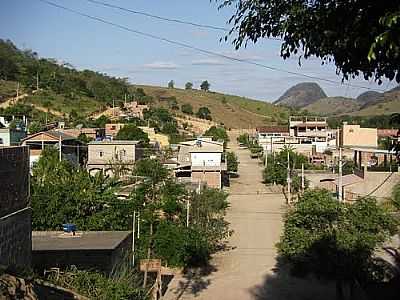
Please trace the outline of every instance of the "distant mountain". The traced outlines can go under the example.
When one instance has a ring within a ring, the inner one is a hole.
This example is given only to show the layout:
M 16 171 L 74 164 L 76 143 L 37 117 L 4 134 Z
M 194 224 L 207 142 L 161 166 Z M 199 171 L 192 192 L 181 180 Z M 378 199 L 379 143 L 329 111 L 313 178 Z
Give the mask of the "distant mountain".
M 282 105 L 297 108 L 301 108 L 306 106 L 320 99 L 328 97 L 327 96 L 320 86 L 316 83 L 312 82 L 305 82 L 296 85 L 287 90 L 279 99 L 273 103 L 277 105 Z
M 337 97 L 325 97 L 327 98 L 320 99 L 302 108 L 311 113 L 318 115 L 327 116 L 348 114 L 358 110 L 361 108 L 361 104 L 353 98 Z
M 356 99 L 357 102 L 364 108 L 377 103 L 383 100 L 384 96 L 383 93 L 381 93 L 374 91 L 368 91 L 359 95 Z

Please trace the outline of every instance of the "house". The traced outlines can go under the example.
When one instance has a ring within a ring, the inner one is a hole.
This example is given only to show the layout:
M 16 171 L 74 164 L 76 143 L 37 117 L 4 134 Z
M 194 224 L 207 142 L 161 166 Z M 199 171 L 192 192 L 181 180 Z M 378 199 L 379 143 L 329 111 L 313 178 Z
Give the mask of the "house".
M 176 167 L 175 174 L 176 178 L 185 178 L 189 179 L 191 183 L 196 183 L 200 184 L 205 183 L 208 187 L 215 188 L 222 188 L 222 182 L 224 173 L 227 171 L 227 166 L 223 154 L 224 151 L 223 146 L 223 142 L 218 142 L 207 139 L 200 138 L 196 140 L 185 142 L 179 144 L 178 161 L 178 166 Z
M 136 118 L 144 119 L 144 111 L 149 109 L 149 106 L 147 105 L 142 105 L 137 102 L 137 101 L 133 101 L 125 104 L 124 108 L 127 110 L 129 116 L 138 117 Z
M 31 167 L 34 162 L 37 162 L 42 152 L 47 146 L 51 146 L 61 148 L 60 152 L 63 159 L 66 159 L 75 164 L 79 163 L 78 162 L 79 150 L 80 143 L 76 137 L 72 136 L 56 130 L 46 131 L 40 132 L 30 135 L 21 140 L 23 146 L 29 146 L 30 158 Z
M 63 133 L 74 137 L 77 138 L 82 134 L 89 138 L 93 140 L 101 140 L 105 138 L 105 129 L 103 128 L 71 128 L 67 129 L 58 129 L 56 130 Z
M 105 133 L 107 137 L 114 138 L 118 134 L 119 130 L 125 126 L 125 123 L 110 123 L 105 125 Z
M 25 129 L 20 129 L 14 128 L 16 129 L 10 128 L 0 128 L 0 146 L 15 146 L 20 144 L 21 140 L 25 138 L 26 137 L 26 133 Z
M 88 144 L 88 153 L 87 170 L 92 174 L 99 171 L 102 171 L 110 175 L 114 175 L 115 168 L 121 168 L 121 171 L 127 171 L 132 169 L 136 161 L 141 159 L 143 156 L 142 142 L 137 141 L 113 140 L 111 141 L 93 141 Z
M 333 132 L 328 129 L 327 119 L 326 117 L 308 116 L 291 116 L 289 119 L 289 132 L 290 136 L 297 140 L 296 144 L 310 145 L 308 146 L 302 146 L 299 148 L 304 148 L 302 152 L 308 152 L 312 154 L 319 153 L 323 153 L 328 147 L 329 141 L 335 138 Z
M 265 152 L 267 151 L 271 151 L 272 149 L 272 143 L 275 142 L 280 142 L 284 141 L 286 137 L 289 137 L 289 130 L 287 126 L 266 126 L 262 127 L 257 127 L 256 129 L 255 138 L 258 144 L 262 147 Z
M 346 122 L 344 122 L 339 132 L 339 143 L 340 147 L 364 147 L 377 148 L 378 144 L 378 130 L 375 128 L 363 128 L 359 125 L 351 125 Z
M 127 256 L 131 248 L 132 242 L 132 231 L 98 231 L 76 232 L 75 234 L 58 231 L 32 231 L 32 265 L 34 270 L 40 273 L 55 266 L 63 270 L 75 264 L 78 269 L 91 270 L 97 270 L 109 273 L 119 265 Z

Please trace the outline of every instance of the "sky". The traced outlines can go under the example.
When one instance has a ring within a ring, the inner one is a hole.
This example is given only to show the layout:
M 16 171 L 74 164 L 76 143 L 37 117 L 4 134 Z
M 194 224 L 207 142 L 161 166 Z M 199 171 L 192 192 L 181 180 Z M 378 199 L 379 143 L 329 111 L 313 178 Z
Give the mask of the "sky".
M 83 17 L 50 5 L 37 0 L 1 0 L 0 5 L 0 39 L 9 39 L 21 49 L 31 49 L 37 52 L 40 57 L 54 58 L 62 62 L 68 62 L 78 69 L 89 69 L 115 76 L 127 78 L 131 83 L 167 86 L 168 81 L 174 80 L 176 87 L 183 87 L 190 80 L 197 89 L 203 80 L 209 80 L 212 90 L 267 101 L 274 101 L 293 85 L 303 82 L 317 82 L 329 96 L 355 97 L 367 89 L 342 85 L 342 78 L 336 74 L 334 65 L 321 65 L 321 61 L 315 58 L 303 61 L 300 67 L 296 57 L 284 60 L 280 56 L 280 41 L 263 39 L 256 44 L 249 44 L 247 48 L 236 51 L 231 43 L 219 40 L 226 34 L 222 31 L 214 30 L 159 20 L 98 5 L 85 0 L 48 0 L 89 15 L 101 18 L 125 27 L 189 45 L 219 54 L 253 62 L 284 70 L 336 81 L 331 83 L 273 70 L 258 66 L 225 59 L 143 36 Z M 227 21 L 234 11 L 228 9 L 218 10 L 215 1 L 205 0 L 100 0 L 129 9 L 180 20 L 228 28 Z M 373 82 L 358 78 L 347 82 L 353 85 L 366 87 L 383 91 L 392 88 L 397 84 L 386 81 L 380 86 Z

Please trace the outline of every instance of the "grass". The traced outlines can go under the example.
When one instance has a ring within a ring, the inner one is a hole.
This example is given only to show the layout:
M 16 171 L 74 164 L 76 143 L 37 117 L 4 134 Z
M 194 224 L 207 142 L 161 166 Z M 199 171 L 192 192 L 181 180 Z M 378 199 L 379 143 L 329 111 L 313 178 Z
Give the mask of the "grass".
M 351 113 L 355 111 L 359 110 L 361 105 L 354 100 L 355 99 L 340 97 L 331 97 L 327 98 L 321 99 L 303 108 L 311 113 L 319 115 L 329 116 L 334 115 L 339 115 Z
M 358 111 L 352 113 L 351 115 L 357 116 L 361 116 L 382 115 L 390 115 L 394 113 L 400 113 L 400 99 L 389 99 L 373 105 L 372 105 Z
M 24 102 L 32 104 L 39 107 L 48 109 L 59 112 L 63 114 L 69 114 L 73 109 L 77 112 L 82 115 L 88 115 L 93 112 L 100 109 L 103 104 L 95 100 L 95 99 L 83 96 L 78 96 L 72 99 L 72 98 L 49 91 L 45 90 L 37 93 L 24 99 Z
M 198 90 L 170 89 L 161 87 L 149 86 L 135 86 L 143 88 L 146 94 L 152 96 L 156 100 L 155 104 L 166 107 L 168 104 L 166 100 L 161 100 L 170 97 L 175 97 L 179 106 L 185 103 L 191 104 L 195 113 L 200 107 L 205 106 L 210 109 L 213 120 L 218 123 L 222 123 L 226 126 L 232 128 L 253 128 L 257 126 L 287 122 L 288 111 L 282 107 L 278 107 L 266 102 L 251 99 L 243 97 L 236 96 L 213 92 L 206 92 Z
M 8 81 L 0 80 L 0 102 L 5 99 L 16 96 L 17 82 L 12 81 Z M 22 88 L 20 88 L 20 94 L 24 93 L 23 92 Z

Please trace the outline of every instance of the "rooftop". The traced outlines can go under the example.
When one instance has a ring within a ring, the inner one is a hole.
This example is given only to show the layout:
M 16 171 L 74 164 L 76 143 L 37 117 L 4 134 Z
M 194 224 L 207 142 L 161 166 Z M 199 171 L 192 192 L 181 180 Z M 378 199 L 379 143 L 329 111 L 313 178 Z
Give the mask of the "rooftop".
M 140 141 L 121 140 L 113 140 L 111 141 L 106 140 L 102 141 L 92 141 L 87 144 L 90 145 L 95 144 L 100 145 L 135 145 L 140 143 Z
M 65 233 L 61 231 L 32 231 L 32 251 L 50 251 L 73 250 L 112 250 L 118 247 L 120 243 L 124 241 L 128 236 L 132 234 L 130 231 L 98 231 L 76 232 L 75 237 L 70 233 Z
M 76 140 L 76 138 L 75 137 L 64 133 L 56 130 L 51 130 L 47 131 L 42 131 L 28 136 L 23 139 L 22 140 L 22 141 L 26 141 L 42 134 L 45 135 L 49 136 L 51 138 L 59 140 L 61 138 L 62 141 L 69 140 Z
M 264 133 L 273 133 L 277 132 L 284 133 L 288 133 L 289 131 L 288 127 L 286 126 L 266 126 L 262 127 L 258 127 L 256 128 L 257 132 Z

